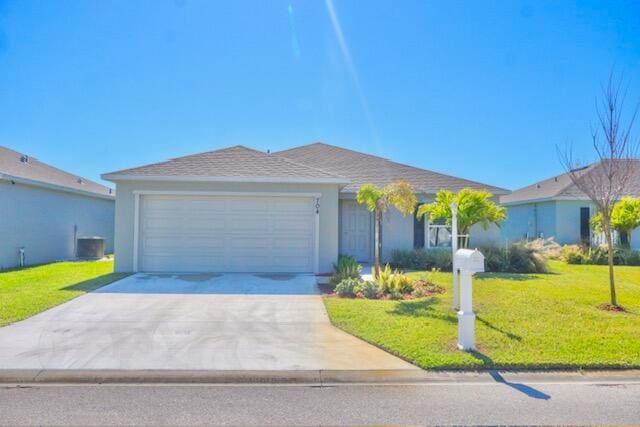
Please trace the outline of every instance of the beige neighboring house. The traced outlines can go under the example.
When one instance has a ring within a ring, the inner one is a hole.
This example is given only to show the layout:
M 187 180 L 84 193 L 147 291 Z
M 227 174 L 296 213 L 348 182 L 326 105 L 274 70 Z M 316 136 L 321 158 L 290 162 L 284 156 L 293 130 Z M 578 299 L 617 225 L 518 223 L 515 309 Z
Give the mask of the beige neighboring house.
M 112 189 L 48 165 L 30 156 L 0 146 L 0 269 L 12 268 L 18 266 L 20 261 L 20 250 L 24 250 L 24 262 L 28 265 L 75 258 L 76 237 L 98 236 L 105 239 L 105 248 L 107 252 L 113 252 L 113 243 L 115 196 Z
M 496 195 L 508 194 L 507 190 L 402 164 L 383 158 L 321 143 L 315 143 L 272 154 L 238 146 L 172 159 L 164 162 L 103 174 L 103 179 L 117 183 L 115 249 L 116 271 L 179 272 L 280 272 L 317 273 L 331 271 L 339 253 L 354 255 L 359 261 L 370 262 L 373 254 L 373 224 L 371 214 L 354 200 L 359 186 L 368 182 L 382 186 L 399 179 L 407 180 L 416 188 L 421 202 L 431 201 L 438 190 L 445 188 L 456 191 L 466 187 L 488 190 Z M 382 234 L 383 258 L 387 259 L 393 249 L 406 249 L 450 244 L 445 227 L 425 224 L 411 216 L 405 217 L 392 209 L 383 219 Z

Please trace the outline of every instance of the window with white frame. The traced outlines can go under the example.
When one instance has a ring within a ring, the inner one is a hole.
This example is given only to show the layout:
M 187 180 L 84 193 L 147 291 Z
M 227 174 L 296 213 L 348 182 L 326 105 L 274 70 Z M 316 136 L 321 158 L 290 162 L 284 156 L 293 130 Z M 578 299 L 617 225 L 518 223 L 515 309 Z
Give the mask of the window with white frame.
M 437 221 L 433 223 L 430 221 L 428 221 L 426 229 L 426 234 L 427 248 L 451 248 L 451 226 L 444 223 L 444 221 Z

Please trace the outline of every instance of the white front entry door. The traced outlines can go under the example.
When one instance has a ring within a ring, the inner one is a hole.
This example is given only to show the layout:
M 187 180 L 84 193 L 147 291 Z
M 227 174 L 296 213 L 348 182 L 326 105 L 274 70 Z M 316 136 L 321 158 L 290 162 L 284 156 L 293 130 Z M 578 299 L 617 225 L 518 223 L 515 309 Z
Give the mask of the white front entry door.
M 253 196 L 142 195 L 140 203 L 139 248 L 139 270 L 150 272 L 286 272 L 309 273 L 315 270 L 316 215 L 314 199 L 309 197 Z
M 368 211 L 364 205 L 359 205 L 355 200 L 341 200 L 341 223 L 340 252 L 343 254 L 352 255 L 360 262 L 370 262 L 372 259 L 372 251 L 373 247 L 372 236 L 373 229 L 372 224 L 372 214 Z

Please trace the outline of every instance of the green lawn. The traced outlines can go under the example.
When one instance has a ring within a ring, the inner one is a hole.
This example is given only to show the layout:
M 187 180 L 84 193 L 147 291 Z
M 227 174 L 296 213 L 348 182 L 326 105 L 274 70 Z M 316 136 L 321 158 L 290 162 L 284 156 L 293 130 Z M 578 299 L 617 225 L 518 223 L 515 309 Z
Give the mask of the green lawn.
M 113 261 L 88 261 L 84 262 L 61 262 L 42 265 L 15 270 L 0 272 L 0 327 L 26 318 L 126 276 L 128 274 L 113 273 Z
M 477 314 L 476 333 L 478 352 L 467 353 L 456 350 L 457 317 L 450 307 L 451 296 L 450 273 L 437 273 L 434 280 L 447 288 L 446 293 L 437 297 L 406 301 L 401 301 L 325 298 L 325 306 L 334 325 L 427 369 L 524 368 L 604 368 L 640 367 L 640 267 L 616 267 L 618 284 L 618 301 L 629 310 L 625 313 L 606 312 L 596 308 L 599 303 L 608 302 L 607 268 L 603 266 L 571 266 L 558 262 L 551 262 L 552 273 L 531 275 L 489 274 L 479 275 L 474 282 L 474 308 Z M 418 278 L 421 273 L 410 273 Z

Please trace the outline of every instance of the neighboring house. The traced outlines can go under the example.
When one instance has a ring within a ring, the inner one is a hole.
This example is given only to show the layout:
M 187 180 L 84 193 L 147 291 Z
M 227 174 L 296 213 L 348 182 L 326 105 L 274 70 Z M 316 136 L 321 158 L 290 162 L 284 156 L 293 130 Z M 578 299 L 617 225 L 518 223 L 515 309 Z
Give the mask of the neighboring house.
M 422 202 L 431 200 L 438 190 L 446 188 L 456 191 L 466 187 L 488 190 L 497 195 L 506 194 L 506 190 L 397 163 L 378 157 L 320 143 L 316 143 L 272 154 L 238 146 L 173 159 L 165 162 L 104 174 L 103 178 L 117 184 L 115 249 L 117 271 L 329 272 L 339 253 L 353 254 L 361 261 L 370 261 L 373 253 L 373 226 L 371 214 L 355 202 L 355 194 L 362 183 L 371 182 L 381 186 L 400 179 L 408 180 L 416 189 Z M 383 255 L 387 259 L 392 249 L 429 246 L 437 232 L 446 233 L 438 228 L 426 227 L 411 216 L 405 217 L 393 209 L 383 219 L 382 237 Z
M 555 241 L 561 244 L 592 244 L 601 240 L 598 236 L 594 236 L 590 224 L 590 219 L 598 210 L 585 194 L 580 191 L 571 180 L 569 173 L 565 173 L 536 183 L 500 197 L 500 203 L 507 208 L 507 219 L 502 227 L 503 238 L 510 241 L 534 239 L 540 237 L 548 238 L 553 237 Z M 634 162 L 634 173 L 630 180 L 628 190 L 625 195 L 635 197 L 640 197 L 640 160 Z M 599 162 L 579 169 L 581 175 L 600 173 Z M 640 229 L 632 234 L 632 247 L 640 249 Z
M 75 258 L 75 237 L 92 236 L 104 237 L 106 250 L 111 253 L 113 248 L 114 214 L 115 197 L 111 189 L 91 181 L 63 171 L 43 163 L 36 159 L 4 147 L 0 148 L 0 269 L 11 268 L 19 265 L 20 249 L 24 250 L 25 264 L 34 264 Z

